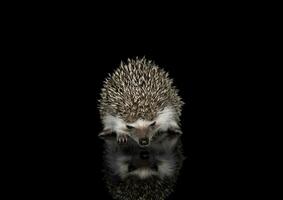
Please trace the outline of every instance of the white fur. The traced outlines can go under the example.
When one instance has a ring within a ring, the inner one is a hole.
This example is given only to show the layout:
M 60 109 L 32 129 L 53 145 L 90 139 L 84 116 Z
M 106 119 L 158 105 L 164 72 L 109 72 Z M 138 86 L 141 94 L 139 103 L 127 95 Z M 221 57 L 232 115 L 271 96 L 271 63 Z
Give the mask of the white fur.
M 156 122 L 159 127 L 159 129 L 165 131 L 169 129 L 170 128 L 179 128 L 178 124 L 177 123 L 175 118 L 176 114 L 175 110 L 173 108 L 169 107 L 165 107 L 162 111 L 159 112 L 157 118 L 156 117 Z
M 151 121 L 150 121 L 139 119 L 133 123 L 128 124 L 137 128 L 142 127 L 148 127 L 152 122 L 156 121 L 156 124 L 159 130 L 165 131 L 169 129 L 170 128 L 179 128 L 175 118 L 176 114 L 175 110 L 171 107 L 167 107 L 162 110 L 163 111 L 158 112 L 158 115 L 155 120 Z M 128 134 L 122 129 L 125 129 L 127 124 L 126 122 L 120 118 L 109 115 L 106 115 L 103 119 L 104 129 L 109 129 L 116 132 Z
M 149 168 L 141 168 L 127 174 L 127 176 L 131 175 L 135 175 L 142 179 L 144 179 L 154 175 L 156 175 L 161 178 L 163 178 L 166 176 L 172 176 L 174 173 L 174 167 L 173 161 L 167 160 L 165 160 L 161 162 L 162 163 L 158 165 L 158 172 L 153 170 Z M 124 173 L 120 173 L 125 175 L 125 170 Z M 120 172 L 122 172 L 121 170 Z
M 129 174 L 138 176 L 139 178 L 144 179 L 149 177 L 153 175 L 158 175 L 158 174 L 157 172 L 152 170 L 148 168 L 140 168 L 142 169 L 138 169 L 130 173 Z
M 159 164 L 158 169 L 160 176 L 161 177 L 168 176 L 172 176 L 174 174 L 174 170 L 175 166 L 173 160 L 164 160 L 160 163 L 162 164 Z
M 150 121 L 139 119 L 133 123 L 129 124 L 130 125 L 136 127 L 147 127 L 154 121 Z
M 115 166 L 112 166 L 112 168 L 115 173 L 115 174 L 119 175 L 123 178 L 127 175 L 128 171 L 128 166 L 125 162 L 130 159 L 128 157 L 120 156 L 122 157 L 118 157 L 115 163 Z
M 119 133 L 123 132 L 122 129 L 124 129 L 126 125 L 126 124 L 123 120 L 118 117 L 115 117 L 110 115 L 106 115 L 103 119 L 103 123 L 105 131 L 107 129 L 109 129 L 113 131 L 119 132 Z
M 128 170 L 128 164 L 125 162 L 131 158 L 123 156 L 119 156 L 112 162 L 111 160 L 109 163 L 111 167 L 115 174 L 121 176 L 121 178 L 125 178 L 128 176 L 133 175 L 137 176 L 142 179 L 144 179 L 154 175 L 156 175 L 161 178 L 163 178 L 166 176 L 172 176 L 174 173 L 174 167 L 175 169 L 174 161 L 169 158 L 167 159 L 158 159 L 160 160 L 160 164 L 158 166 L 158 172 L 153 170 L 149 168 L 140 168 L 133 171 L 129 173 Z

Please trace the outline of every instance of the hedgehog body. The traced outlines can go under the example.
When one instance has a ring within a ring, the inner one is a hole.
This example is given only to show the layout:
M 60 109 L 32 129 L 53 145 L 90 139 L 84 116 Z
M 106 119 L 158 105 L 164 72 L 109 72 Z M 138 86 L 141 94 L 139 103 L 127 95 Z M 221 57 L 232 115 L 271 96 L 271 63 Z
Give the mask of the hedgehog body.
M 104 126 L 104 131 L 99 135 L 105 135 L 113 132 L 117 133 L 118 142 L 127 142 L 127 136 L 130 136 L 139 143 L 148 144 L 156 132 L 160 131 L 175 130 L 180 132 L 179 124 L 180 120 L 181 110 L 183 103 L 176 88 L 173 84 L 173 80 L 169 78 L 169 74 L 155 64 L 155 63 L 144 58 L 140 59 L 136 58 L 137 59 L 128 59 L 128 63 L 121 63 L 119 67 L 115 70 L 113 74 L 109 74 L 104 83 L 101 93 L 101 97 L 99 101 L 99 109 L 102 122 Z

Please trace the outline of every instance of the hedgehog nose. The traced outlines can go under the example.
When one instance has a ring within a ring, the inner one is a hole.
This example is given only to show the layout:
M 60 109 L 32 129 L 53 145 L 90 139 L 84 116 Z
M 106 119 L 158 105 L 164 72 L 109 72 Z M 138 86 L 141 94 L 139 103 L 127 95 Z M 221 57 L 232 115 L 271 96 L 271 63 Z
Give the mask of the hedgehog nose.
M 147 138 L 143 138 L 139 139 L 139 144 L 143 146 L 150 144 L 149 143 L 149 139 Z

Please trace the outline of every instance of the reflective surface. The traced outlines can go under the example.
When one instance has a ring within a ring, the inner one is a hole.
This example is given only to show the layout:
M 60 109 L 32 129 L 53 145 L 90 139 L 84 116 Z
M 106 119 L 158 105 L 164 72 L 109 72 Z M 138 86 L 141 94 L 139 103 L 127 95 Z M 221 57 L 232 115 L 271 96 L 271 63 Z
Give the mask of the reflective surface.
M 173 192 L 184 158 L 182 152 L 182 146 L 179 134 L 171 133 L 162 133 L 155 138 L 150 146 L 144 147 L 139 146 L 135 141 L 129 138 L 127 144 L 118 144 L 115 135 L 108 136 L 103 138 L 105 142 L 104 149 L 104 181 L 109 192 L 114 199 L 123 200 L 152 200 L 150 199 L 159 200 L 165 199 Z

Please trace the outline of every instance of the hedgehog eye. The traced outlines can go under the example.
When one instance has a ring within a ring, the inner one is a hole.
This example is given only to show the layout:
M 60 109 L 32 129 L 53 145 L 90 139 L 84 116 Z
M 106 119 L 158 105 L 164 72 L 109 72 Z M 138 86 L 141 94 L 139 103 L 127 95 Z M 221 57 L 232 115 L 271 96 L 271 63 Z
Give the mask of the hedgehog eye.
M 135 127 L 128 125 L 125 126 L 129 129 L 133 129 Z
M 156 123 L 156 121 L 155 121 L 148 126 L 153 127 L 154 127 Z

